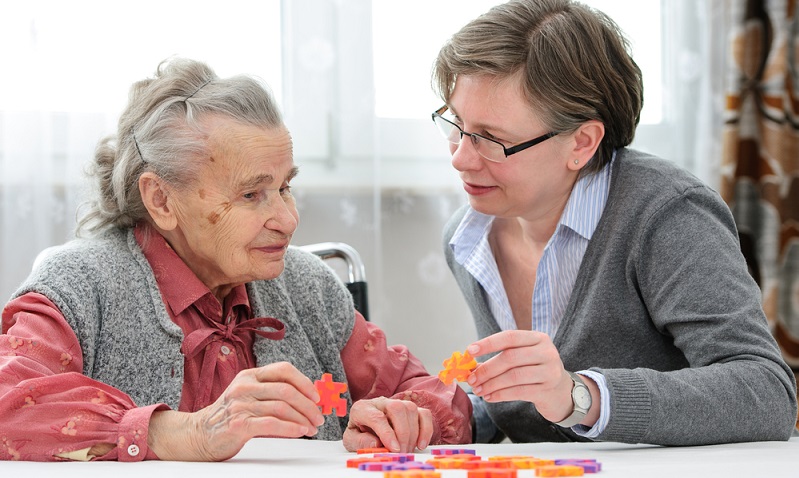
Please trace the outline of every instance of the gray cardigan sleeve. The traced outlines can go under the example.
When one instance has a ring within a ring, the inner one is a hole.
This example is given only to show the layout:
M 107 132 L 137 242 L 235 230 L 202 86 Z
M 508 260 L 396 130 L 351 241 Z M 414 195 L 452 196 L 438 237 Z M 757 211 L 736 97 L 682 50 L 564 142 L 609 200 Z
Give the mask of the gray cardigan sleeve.
M 689 445 L 728 442 L 788 439 L 792 432 L 797 415 L 796 384 L 793 373 L 786 365 L 770 332 L 761 307 L 759 291 L 740 256 L 736 226 L 729 210 L 716 193 L 703 185 L 687 189 L 638 219 L 643 224 L 635 241 L 639 246 L 630 253 L 627 277 L 635 284 L 657 332 L 684 354 L 687 367 L 663 372 L 652 368 L 596 369 L 605 375 L 611 395 L 611 420 L 600 439 L 627 442 L 642 442 L 669 445 Z M 610 346 L 623 347 L 622 341 Z

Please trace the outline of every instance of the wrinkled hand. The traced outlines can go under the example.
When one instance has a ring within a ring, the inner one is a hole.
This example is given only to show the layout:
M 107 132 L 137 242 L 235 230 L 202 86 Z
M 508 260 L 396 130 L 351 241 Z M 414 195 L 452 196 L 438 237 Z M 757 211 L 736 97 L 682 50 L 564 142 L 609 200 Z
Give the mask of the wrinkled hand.
M 425 449 L 430 442 L 434 429 L 432 413 L 427 409 L 419 407 L 411 401 L 392 399 L 381 397 L 373 399 L 361 400 L 354 403 L 350 411 L 349 423 L 343 437 L 343 444 L 348 451 L 355 451 L 362 448 L 386 447 L 393 452 L 409 453 L 417 449 Z
M 572 382 L 565 370 L 558 351 L 548 335 L 533 331 L 514 330 L 501 332 L 472 343 L 466 350 L 475 357 L 496 352 L 500 353 L 476 367 L 467 381 L 472 388 L 473 393 L 484 398 L 488 402 L 498 402 L 522 400 L 534 403 L 539 413 L 548 420 L 555 422 L 565 419 L 570 413 L 572 408 L 571 392 Z
M 204 461 L 221 461 L 232 457 L 238 453 L 247 441 L 254 437 L 261 436 L 292 438 L 315 435 L 324 418 L 316 404 L 319 396 L 312 382 L 289 363 L 283 362 L 241 371 L 214 404 L 194 413 L 184 413 L 172 411 L 155 412 L 151 419 L 148 443 L 154 452 L 163 460 Z

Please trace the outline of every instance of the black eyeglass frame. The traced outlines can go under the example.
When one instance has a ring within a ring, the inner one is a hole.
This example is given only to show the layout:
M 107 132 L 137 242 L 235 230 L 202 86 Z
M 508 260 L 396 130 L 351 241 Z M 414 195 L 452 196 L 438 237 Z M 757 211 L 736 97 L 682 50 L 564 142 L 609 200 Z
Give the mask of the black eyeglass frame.
M 508 148 L 499 142 L 476 133 L 471 133 L 464 131 L 461 127 L 449 120 L 443 117 L 443 113 L 448 110 L 448 106 L 444 105 L 433 113 L 431 117 L 435 124 L 437 117 L 457 128 L 460 134 L 460 141 L 464 136 L 475 137 L 497 144 L 502 148 L 506 158 L 512 155 L 525 150 L 551 138 L 559 134 L 553 131 L 542 135 L 530 140 Z M 497 162 L 495 159 L 486 158 L 481 154 L 486 160 Z

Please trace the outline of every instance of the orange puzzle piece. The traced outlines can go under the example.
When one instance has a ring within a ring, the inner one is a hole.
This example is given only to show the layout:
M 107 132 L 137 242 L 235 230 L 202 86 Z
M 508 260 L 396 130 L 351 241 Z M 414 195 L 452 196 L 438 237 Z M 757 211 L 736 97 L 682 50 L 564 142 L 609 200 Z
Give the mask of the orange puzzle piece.
M 347 383 L 333 382 L 331 373 L 324 373 L 321 380 L 317 380 L 314 384 L 320 396 L 320 400 L 316 404 L 322 407 L 322 413 L 326 415 L 331 414 L 335 408 L 337 416 L 342 417 L 346 415 L 347 411 L 347 406 L 346 399 L 340 397 L 340 394 L 346 392 L 348 387 Z
M 377 447 L 373 448 L 365 448 L 357 449 L 356 453 L 360 454 L 364 454 L 373 453 L 371 454 L 380 453 L 386 453 L 390 452 L 390 450 L 386 448 L 382 447 Z
M 384 478 L 441 478 L 441 473 L 429 470 L 401 470 L 399 471 L 388 471 L 384 473 Z
M 487 459 L 490 461 L 509 461 L 518 469 L 533 469 L 538 467 L 555 465 L 555 461 L 538 458 L 531 456 L 518 455 L 514 456 L 492 456 Z
M 455 351 L 451 357 L 443 362 L 444 369 L 438 375 L 439 379 L 444 383 L 448 385 L 455 380 L 465 382 L 471 371 L 477 367 L 477 361 L 467 352 L 462 353 Z
M 584 470 L 582 467 L 574 465 L 552 465 L 550 466 L 543 466 L 535 469 L 535 476 L 540 477 L 552 477 L 575 476 L 584 476 Z
M 517 478 L 517 471 L 515 468 L 507 469 L 485 468 L 486 469 L 470 470 L 467 473 L 467 478 Z

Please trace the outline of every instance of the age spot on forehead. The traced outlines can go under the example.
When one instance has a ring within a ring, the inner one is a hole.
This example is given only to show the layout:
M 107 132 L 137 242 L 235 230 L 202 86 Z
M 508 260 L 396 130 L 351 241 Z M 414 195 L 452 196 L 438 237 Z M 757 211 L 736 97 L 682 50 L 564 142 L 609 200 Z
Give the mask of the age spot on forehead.
M 198 194 L 201 199 L 205 199 L 206 195 L 204 189 L 199 189 Z
M 213 156 L 209 156 L 210 163 L 211 161 L 212 163 L 216 161 L 215 160 Z

